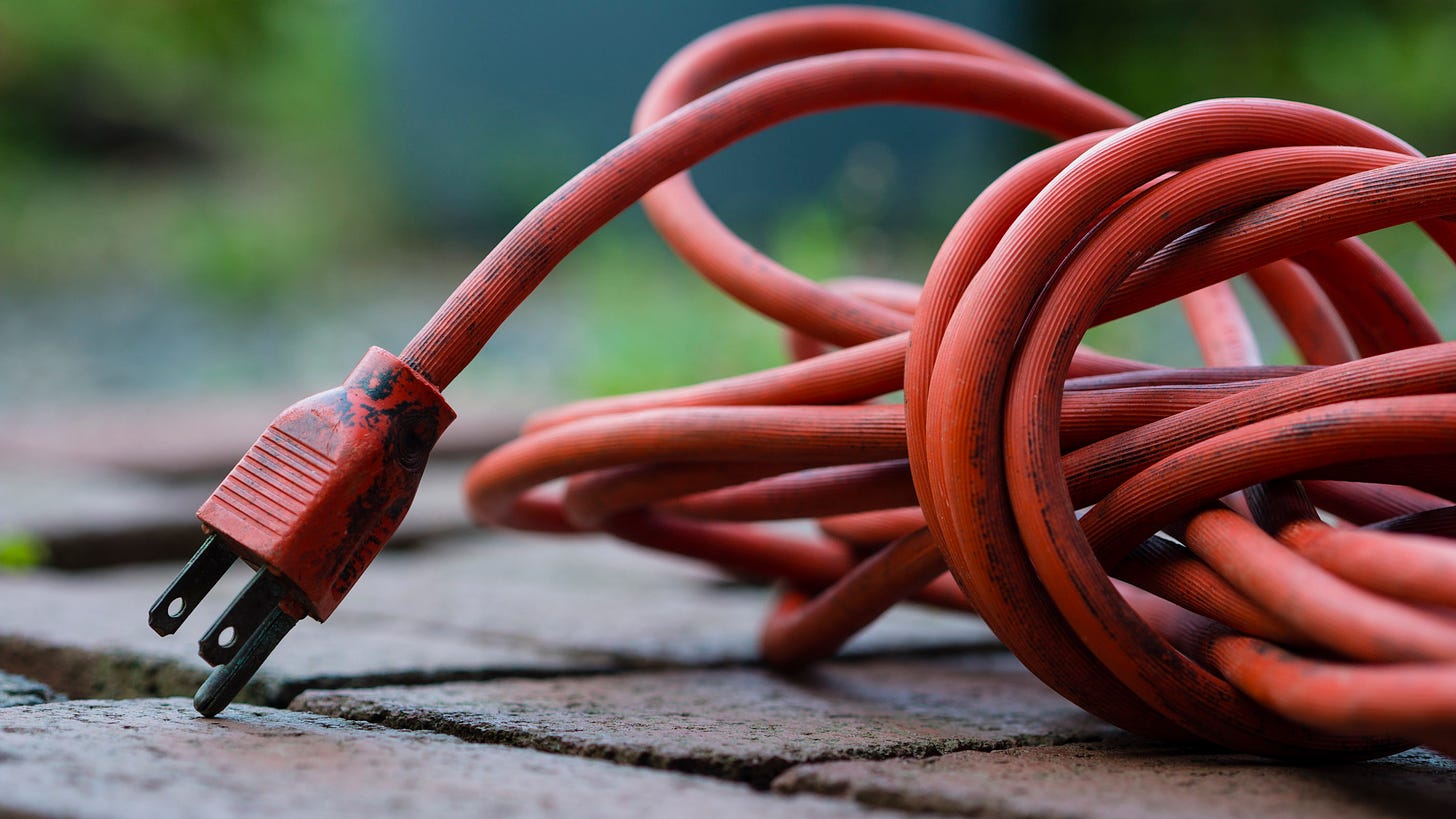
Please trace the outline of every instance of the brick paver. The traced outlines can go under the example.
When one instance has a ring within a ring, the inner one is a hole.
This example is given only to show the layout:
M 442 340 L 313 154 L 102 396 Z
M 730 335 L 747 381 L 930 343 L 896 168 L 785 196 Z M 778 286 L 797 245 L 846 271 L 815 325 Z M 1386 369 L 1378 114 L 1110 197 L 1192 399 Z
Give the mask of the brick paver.
M 46 546 L 45 563 L 65 569 L 179 557 L 186 554 L 189 542 L 195 542 L 197 526 L 188 520 L 195 514 L 196 493 L 113 471 L 49 462 L 7 462 L 0 465 L 0 536 L 22 534 Z
M 718 781 L 512 748 L 477 745 L 437 734 L 400 731 L 314 715 L 244 706 L 230 708 L 221 719 L 201 719 L 182 699 L 74 702 L 6 709 L 0 731 L 0 814 L 154 819 L 161 816 L 230 817 L 584 816 L 636 818 L 645 814 L 703 817 L 832 817 L 848 815 L 894 815 L 816 796 L 785 798 Z
M 520 680 L 305 693 L 294 702 L 293 708 L 408 728 L 433 730 L 483 742 L 508 744 L 719 776 L 764 785 L 790 765 L 807 761 L 851 757 L 921 756 L 963 749 L 1066 742 L 1110 735 L 1113 730 L 1053 694 L 1002 651 L 956 658 L 831 663 L 792 678 L 749 669 L 636 673 L 612 676 L 545 680 Z
M 196 654 L 196 638 L 229 601 L 228 593 L 208 597 L 181 634 L 166 638 L 157 637 L 146 625 L 146 609 L 176 570 L 169 567 L 137 567 L 74 575 L 46 572 L 0 577 L 0 667 L 29 675 L 73 697 L 191 696 L 209 669 Z M 370 620 L 367 612 L 341 613 L 324 628 L 311 621 L 296 628 L 242 695 L 240 701 L 282 703 L 307 685 L 336 685 L 354 682 L 454 678 L 475 673 L 545 673 L 611 665 L 605 657 L 589 658 L 487 634 L 470 640 L 457 634 L 439 634 L 413 623 Z
M 769 602 L 768 590 L 722 583 L 715 575 L 688 562 L 597 539 L 498 537 L 478 534 L 439 548 L 383 554 L 327 625 L 305 622 L 291 633 L 240 701 L 284 704 L 305 687 L 332 687 L 584 672 L 679 664 L 717 664 L 752 661 L 760 622 Z M 0 576 L 0 667 L 33 677 L 74 697 L 189 696 L 205 676 L 206 666 L 195 655 L 195 641 L 247 575 L 239 565 L 209 597 L 178 636 L 159 638 L 146 627 L 146 610 L 179 567 L 170 564 L 75 573 L 44 571 Z M 908 609 L 896 612 L 857 642 L 857 651 L 961 648 L 995 644 L 988 631 L 975 618 Z
M 774 790 L 781 793 L 814 792 L 848 796 L 864 803 L 937 813 L 1017 817 L 1074 817 L 1118 819 L 1173 817 L 1245 818 L 1338 816 L 1343 817 L 1428 817 L 1446 819 L 1456 815 L 1456 767 L 1444 757 L 1418 750 L 1381 760 L 1356 764 L 1319 766 L 1287 765 L 1252 757 L 1128 740 L 1103 743 L 956 753 L 931 759 L 833 762 L 795 767 L 774 781 Z
M 7 460 L 0 471 L 0 536 L 22 533 L 45 545 L 44 565 L 65 569 L 83 569 L 140 562 L 184 560 L 196 551 L 202 536 L 196 510 L 217 484 L 217 478 L 177 483 L 88 464 Z M 396 550 L 425 540 L 472 529 L 459 498 L 459 485 L 466 468 L 465 463 L 445 461 L 428 470 L 411 511 L 391 544 Z
M 284 392 L 189 396 L 185 401 L 161 400 L 110 401 L 14 412 L 0 406 L 0 461 L 100 465 L 142 474 L 175 478 L 203 478 L 215 485 L 279 412 L 305 396 L 304 392 Z M 457 396 L 450 397 L 462 414 L 447 430 L 434 450 L 436 457 L 476 457 L 515 435 L 529 406 L 543 406 L 542 402 L 507 395 Z M 352 363 L 341 368 L 341 378 L 352 367 Z
M 56 701 L 65 697 L 189 696 L 207 673 L 193 642 L 247 576 L 238 566 L 177 637 L 158 639 L 146 626 L 146 609 L 180 565 L 120 565 L 82 573 L 52 569 L 0 576 L 0 670 L 0 754 L 0 815 L 159 816 L 504 814 L 526 816 L 628 815 L 837 816 L 880 809 L 999 816 L 1456 816 L 1456 771 L 1448 760 L 1420 751 L 1357 766 L 1296 767 L 1240 756 L 1145 743 L 1114 730 L 1060 699 L 1022 669 L 975 618 L 902 606 L 850 645 L 859 657 L 786 677 L 753 666 L 758 631 L 773 593 L 726 580 L 709 568 L 597 538 L 571 539 L 466 533 L 457 493 L 462 461 L 434 464 L 402 536 L 428 547 L 386 552 L 326 627 L 310 622 L 295 629 L 240 701 L 293 706 L 293 711 L 234 705 L 217 720 L 200 719 L 184 700 Z M 192 485 L 187 470 L 225 469 L 219 450 L 196 451 L 175 469 L 122 441 L 102 458 L 152 472 L 151 478 L 100 469 L 86 453 L 0 474 L 0 532 L 38 532 L 56 548 L 50 563 L 63 567 L 127 564 L 191 550 L 197 544 L 196 505 L 212 486 Z M 63 455 L 67 440 L 40 441 Z M 13 429 L 0 457 L 18 447 Z

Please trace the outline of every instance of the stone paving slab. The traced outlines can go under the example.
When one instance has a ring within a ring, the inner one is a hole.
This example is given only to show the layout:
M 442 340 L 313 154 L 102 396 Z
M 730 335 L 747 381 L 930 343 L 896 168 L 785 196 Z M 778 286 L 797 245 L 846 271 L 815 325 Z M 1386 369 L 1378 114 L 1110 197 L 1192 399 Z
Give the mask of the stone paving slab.
M 478 534 L 450 544 L 381 556 L 327 625 L 305 621 L 290 634 L 239 701 L 282 705 L 306 687 L 339 687 L 606 671 L 667 665 L 743 663 L 754 659 L 757 633 L 771 594 L 766 589 L 724 584 L 711 571 L 682 560 L 598 539 L 560 539 Z M 45 570 L 0 576 L 0 668 L 31 676 L 72 697 L 191 696 L 208 669 L 195 655 L 197 639 L 247 578 L 246 569 L 239 563 L 176 636 L 160 639 L 146 626 L 146 610 L 180 566 L 140 566 L 72 573 Z M 893 613 L 856 642 L 858 652 L 919 649 L 947 650 L 996 644 L 982 623 L 974 618 L 907 608 Z
M 904 810 L 995 817 L 1064 817 L 1122 819 L 1189 816 L 1258 819 L 1277 817 L 1430 817 L 1440 819 L 1456 816 L 1456 768 L 1449 759 L 1419 749 L 1380 760 L 1347 765 L 1295 766 L 1248 756 L 1149 743 L 1128 738 L 1109 742 L 949 754 L 938 758 L 830 762 L 793 768 L 774 781 L 773 790 L 782 793 L 819 793 L 846 796 L 868 805 L 891 805 Z
M 305 393 L 254 392 L 242 395 L 196 395 L 177 400 L 140 399 L 79 404 L 69 407 L 50 406 L 23 412 L 0 410 L 0 460 L 103 466 L 171 479 L 202 478 L 215 486 L 280 411 L 304 397 Z M 462 414 L 445 432 L 435 450 L 436 456 L 480 457 L 486 451 L 515 436 L 527 413 L 526 408 L 541 402 L 502 396 L 450 395 Z M 320 383 L 319 391 L 332 386 Z
M 0 460 L 0 536 L 22 535 L 42 545 L 41 563 L 61 569 L 83 569 L 122 564 L 185 559 L 197 550 L 202 535 L 196 512 L 218 481 L 172 483 L 116 469 L 74 463 Z M 460 499 L 460 483 L 468 466 L 463 462 L 447 460 L 430 465 L 410 513 L 392 540 L 392 549 L 406 548 L 428 539 L 472 529 Z
M 57 695 L 44 685 L 24 677 L 0 671 L 0 708 L 19 706 L 34 705 L 53 701 L 57 699 Z
M 43 548 L 36 558 L 47 565 L 74 568 L 113 563 L 176 558 L 186 553 L 187 542 L 195 541 L 198 530 L 195 519 L 196 492 L 165 486 L 112 470 L 52 463 L 0 461 L 0 537 L 23 535 Z
M 829 663 L 793 678 L 753 669 L 657 672 L 607 676 L 305 692 L 291 705 L 294 709 L 365 720 L 393 727 L 430 730 L 481 742 L 507 744 L 735 779 L 763 787 L 791 765 L 818 760 L 858 757 L 921 756 L 971 748 L 984 749 L 1085 740 L 1106 736 L 1112 729 L 1058 697 L 1029 674 L 1008 653 L 990 652 L 962 657 Z
M 482 746 L 435 734 L 401 731 L 321 716 L 234 705 L 219 719 L 200 719 L 183 700 L 134 700 L 125 702 L 83 701 L 7 709 L 0 718 L 0 814 L 154 819 L 159 816 L 218 817 L 297 816 L 321 817 L 482 816 L 559 817 L 693 816 L 698 817 L 830 817 L 850 815 L 902 816 L 816 796 L 784 797 L 708 779 L 504 747 Z
M 398 556 L 387 578 L 369 584 L 368 573 L 344 605 L 379 616 L 406 618 L 432 630 L 509 635 L 568 650 L 610 653 L 624 666 L 739 664 L 756 660 L 759 632 L 774 593 L 765 587 L 725 581 L 720 572 L 705 564 L 595 536 L 574 538 L 508 534 L 494 539 L 475 536 L 444 542 L 428 561 Z M 979 618 L 906 604 L 895 609 L 846 646 L 848 656 L 913 652 L 946 652 L 999 647 L 999 642 Z

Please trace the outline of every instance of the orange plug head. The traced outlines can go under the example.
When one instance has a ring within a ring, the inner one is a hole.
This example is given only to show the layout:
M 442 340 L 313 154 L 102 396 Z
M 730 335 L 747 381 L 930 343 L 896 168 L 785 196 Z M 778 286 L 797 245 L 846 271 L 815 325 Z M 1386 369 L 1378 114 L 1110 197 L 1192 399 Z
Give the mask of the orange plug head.
M 211 717 L 235 697 L 282 638 L 305 613 L 325 621 L 397 528 L 411 505 L 430 451 L 455 415 L 434 386 L 398 358 L 379 348 L 372 348 L 342 386 L 295 403 L 276 418 L 197 512 L 208 535 L 201 549 L 152 606 L 149 623 L 159 634 L 173 634 L 239 556 L 258 571 L 199 642 L 199 653 L 215 669 L 194 700 L 199 711 Z
M 431 449 L 455 415 L 436 389 L 393 355 L 377 347 L 370 350 L 344 385 L 294 404 L 277 417 L 197 513 L 206 530 L 222 534 L 249 563 L 270 569 L 292 586 L 292 598 L 317 620 L 326 620 L 393 533 L 410 506 Z

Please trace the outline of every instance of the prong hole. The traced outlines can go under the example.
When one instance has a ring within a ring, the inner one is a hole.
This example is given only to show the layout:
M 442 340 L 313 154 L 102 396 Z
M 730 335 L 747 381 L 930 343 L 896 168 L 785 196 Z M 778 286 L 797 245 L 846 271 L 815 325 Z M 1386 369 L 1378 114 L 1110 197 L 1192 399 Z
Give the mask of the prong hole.
M 171 600 L 168 606 L 167 611 L 168 616 L 172 618 L 180 618 L 187 608 L 186 600 L 181 597 L 176 597 Z
M 229 626 L 223 629 L 219 634 L 217 640 L 218 645 L 223 648 L 228 648 L 233 645 L 236 635 L 233 627 Z

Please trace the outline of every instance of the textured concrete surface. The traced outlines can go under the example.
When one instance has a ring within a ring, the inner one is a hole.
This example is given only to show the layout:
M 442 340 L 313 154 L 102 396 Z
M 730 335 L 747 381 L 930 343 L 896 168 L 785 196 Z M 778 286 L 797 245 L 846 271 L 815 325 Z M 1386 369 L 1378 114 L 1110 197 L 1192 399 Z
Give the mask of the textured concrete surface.
M 336 687 L 586 672 L 662 665 L 746 662 L 754 658 L 757 632 L 770 598 L 768 590 L 723 584 L 710 572 L 685 561 L 597 539 L 508 538 L 477 534 L 449 546 L 380 556 L 329 623 L 302 622 L 281 645 L 240 701 L 283 704 L 305 687 Z M 0 576 L 0 667 L 30 676 L 74 697 L 190 696 L 206 674 L 194 643 L 248 576 L 239 563 L 175 636 L 159 638 L 146 626 L 146 610 L 180 567 L 174 565 L 120 568 L 80 573 L 45 571 Z M 986 628 L 972 617 L 907 609 L 896 612 L 856 641 L 855 651 L 946 649 L 994 644 Z
M 0 723 L 0 814 L 90 817 L 230 817 L 563 816 L 826 817 L 882 813 L 815 796 L 784 798 L 713 780 L 510 748 L 476 745 L 436 734 L 399 731 L 319 716 L 251 707 L 233 707 L 220 719 L 200 719 L 185 700 L 136 700 L 124 702 L 76 702 L 8 709 Z
M 1122 819 L 1168 817 L 1218 817 L 1258 819 L 1269 817 L 1428 817 L 1446 819 L 1456 815 L 1456 767 L 1444 757 L 1418 750 L 1381 760 L 1346 765 L 1294 766 L 1242 755 L 1216 753 L 1123 739 L 1102 743 L 955 753 L 931 759 L 832 762 L 793 768 L 773 782 L 775 792 L 832 794 L 851 798 L 863 804 L 890 805 L 906 810 L 992 817 L 1064 817 Z
M 521 680 L 303 693 L 292 708 L 405 728 L 433 730 L 481 742 L 501 743 L 736 779 L 763 786 L 793 763 L 851 757 L 921 756 L 958 750 L 1073 741 L 1103 736 L 1112 730 L 1054 695 L 1005 653 L 952 659 L 885 660 L 829 664 L 793 679 L 746 669 L 639 673 L 574 679 Z
M 58 696 L 47 687 L 40 683 L 21 676 L 0 671 L 0 708 L 18 706 L 35 705 L 56 700 Z

